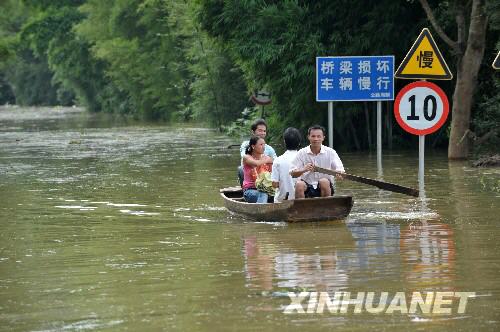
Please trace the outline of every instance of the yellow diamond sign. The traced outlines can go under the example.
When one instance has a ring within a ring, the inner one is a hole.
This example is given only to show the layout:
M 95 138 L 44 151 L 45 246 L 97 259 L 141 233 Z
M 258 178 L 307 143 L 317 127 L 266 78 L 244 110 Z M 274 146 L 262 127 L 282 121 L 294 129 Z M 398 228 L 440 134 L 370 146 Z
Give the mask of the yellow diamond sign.
M 500 70 L 500 50 L 496 57 L 492 65 L 494 69 L 499 70 Z
M 395 73 L 395 78 L 408 79 L 423 79 L 446 80 L 451 80 L 453 77 L 432 36 L 427 28 L 424 28 Z

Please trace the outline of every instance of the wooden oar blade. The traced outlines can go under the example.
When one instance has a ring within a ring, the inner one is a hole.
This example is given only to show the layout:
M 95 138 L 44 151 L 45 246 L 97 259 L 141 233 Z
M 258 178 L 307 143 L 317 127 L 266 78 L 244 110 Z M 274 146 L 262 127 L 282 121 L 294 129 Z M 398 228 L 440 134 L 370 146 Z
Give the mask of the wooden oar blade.
M 365 184 L 372 185 L 381 189 L 417 197 L 419 196 L 419 191 L 413 188 L 411 188 L 392 183 L 384 182 L 368 178 L 366 178 L 350 175 L 352 174 L 347 174 L 344 176 L 348 179 Z
M 315 171 L 321 173 L 332 175 L 336 175 L 338 174 L 349 180 L 366 184 L 374 186 L 384 190 L 386 190 L 403 194 L 415 197 L 419 197 L 419 191 L 416 189 L 403 186 L 396 184 L 391 183 L 377 180 L 350 174 L 338 172 L 333 170 L 328 169 L 315 166 Z

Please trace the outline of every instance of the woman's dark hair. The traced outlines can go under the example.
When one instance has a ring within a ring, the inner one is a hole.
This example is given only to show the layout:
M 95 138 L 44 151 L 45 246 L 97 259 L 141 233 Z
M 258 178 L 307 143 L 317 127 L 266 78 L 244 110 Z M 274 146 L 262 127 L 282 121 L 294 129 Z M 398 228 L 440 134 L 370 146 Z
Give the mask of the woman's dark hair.
M 312 125 L 314 126 L 309 127 L 308 132 L 308 136 L 309 136 L 311 131 L 314 130 L 322 130 L 323 134 L 324 137 L 326 135 L 326 131 L 324 127 L 320 125 Z
M 253 149 L 252 145 L 256 145 L 259 139 L 263 139 L 260 137 L 256 136 L 252 136 L 249 141 L 249 143 L 245 150 L 245 154 L 252 154 L 253 150 Z
M 298 150 L 299 147 L 301 142 L 301 134 L 299 130 L 295 128 L 291 127 L 288 127 L 284 132 L 283 136 L 285 144 L 286 149 L 289 150 Z

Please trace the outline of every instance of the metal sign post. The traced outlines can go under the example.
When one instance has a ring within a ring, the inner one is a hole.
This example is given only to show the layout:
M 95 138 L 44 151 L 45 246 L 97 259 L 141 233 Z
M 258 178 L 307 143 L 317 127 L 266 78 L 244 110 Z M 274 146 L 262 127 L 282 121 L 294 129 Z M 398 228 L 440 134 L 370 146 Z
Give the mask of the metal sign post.
M 377 101 L 377 164 L 378 176 L 381 177 L 382 175 L 382 103 L 381 101 Z
M 406 131 L 415 135 L 419 135 L 419 167 L 418 174 L 419 188 L 422 198 L 424 194 L 424 163 L 425 141 L 425 135 L 430 134 L 438 130 L 446 121 L 449 111 L 449 104 L 448 99 L 443 90 L 433 83 L 422 81 L 407 84 L 398 94 L 395 101 L 394 114 L 399 125 Z
M 333 148 L 333 102 L 329 101 L 331 102 L 328 102 L 328 129 L 329 147 L 332 148 Z
M 425 199 L 424 184 L 424 169 L 425 135 L 432 133 L 439 129 L 445 123 L 449 110 L 449 103 L 446 95 L 437 85 L 424 81 L 407 84 L 398 94 L 395 103 L 394 113 L 400 126 L 408 132 L 419 136 L 419 165 L 418 176 L 420 197 Z M 395 77 L 402 79 L 418 79 L 451 80 L 453 76 L 429 30 L 424 28 L 401 63 L 396 72 Z
M 425 173 L 424 165 L 425 165 L 424 161 L 425 147 L 425 135 L 419 135 L 419 166 L 418 175 L 419 191 L 420 197 L 421 197 L 425 196 L 424 189 L 425 188 L 424 183 L 424 171 Z

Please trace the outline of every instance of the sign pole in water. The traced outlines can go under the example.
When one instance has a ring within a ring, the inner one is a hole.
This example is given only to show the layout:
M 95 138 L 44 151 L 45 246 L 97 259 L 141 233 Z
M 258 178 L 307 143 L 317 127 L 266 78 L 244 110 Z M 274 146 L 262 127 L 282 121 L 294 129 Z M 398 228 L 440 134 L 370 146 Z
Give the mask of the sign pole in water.
M 316 102 L 328 102 L 329 143 L 331 148 L 333 144 L 333 101 L 380 101 L 376 108 L 381 110 L 381 100 L 394 100 L 394 56 L 348 56 L 328 57 L 316 57 Z M 380 121 L 380 140 L 377 140 L 377 157 L 380 153 L 380 166 L 381 164 L 381 119 Z
M 418 81 L 406 85 L 398 94 L 395 99 L 394 112 L 398 124 L 406 131 L 415 135 L 419 135 L 419 189 L 423 190 L 424 182 L 424 162 L 425 140 L 425 135 L 430 134 L 438 130 L 445 122 L 448 116 L 449 110 L 449 104 L 448 99 L 443 90 L 434 83 L 423 81 Z
M 329 143 L 329 147 L 332 148 L 333 148 L 333 102 L 328 102 L 328 129 Z
M 436 85 L 429 82 L 422 81 L 409 84 L 400 91 L 396 98 L 394 112 L 399 125 L 412 134 L 419 135 L 419 170 L 418 175 L 420 194 L 422 198 L 424 194 L 424 167 L 425 135 L 432 133 L 440 128 L 446 120 L 449 110 L 448 100 L 443 91 Z M 418 79 L 451 80 L 453 76 L 434 40 L 429 30 L 424 28 L 401 63 L 396 72 L 395 77 L 402 79 Z
M 424 160 L 425 154 L 425 135 L 419 135 L 419 168 L 418 172 L 419 192 L 421 197 L 425 196 L 424 176 L 425 172 L 425 164 Z
M 382 175 L 382 103 L 381 101 L 377 101 L 377 164 L 378 176 L 381 177 Z

